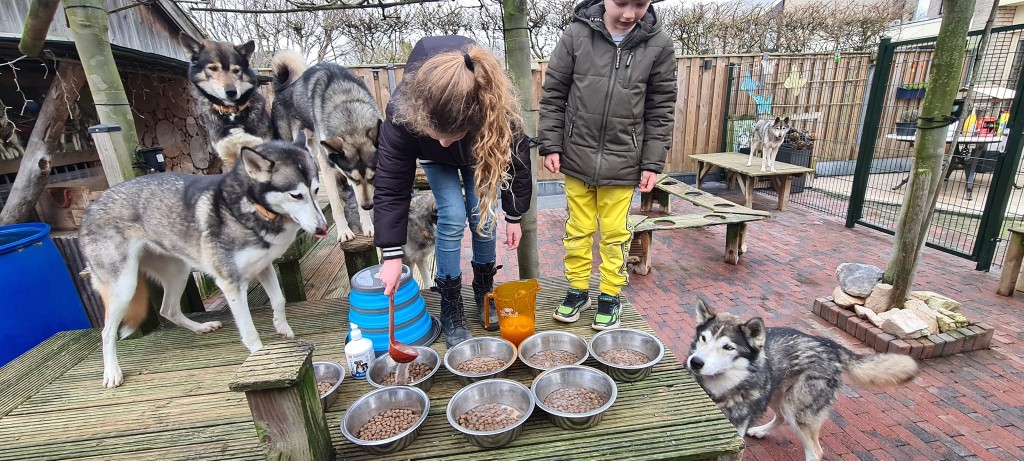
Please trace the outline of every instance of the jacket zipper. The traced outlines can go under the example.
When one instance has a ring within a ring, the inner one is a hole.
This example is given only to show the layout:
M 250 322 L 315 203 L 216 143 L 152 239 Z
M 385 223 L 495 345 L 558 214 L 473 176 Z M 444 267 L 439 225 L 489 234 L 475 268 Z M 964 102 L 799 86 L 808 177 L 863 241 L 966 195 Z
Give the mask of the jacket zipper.
M 632 50 L 629 55 L 627 59 L 625 64 L 626 70 L 626 75 L 624 81 L 625 85 L 622 87 L 627 88 L 630 82 L 632 70 L 631 66 L 631 62 L 635 54 L 636 50 Z
M 631 126 L 631 130 L 632 142 L 635 150 L 636 149 L 638 148 L 638 145 L 636 133 L 636 128 Z
M 598 177 L 601 167 L 605 145 L 608 112 L 612 101 L 612 96 L 618 70 L 620 66 L 621 51 L 621 47 L 616 46 L 615 63 L 611 77 L 609 80 L 602 118 L 601 133 L 597 154 L 596 168 L 594 172 L 594 185 L 598 186 Z
M 575 117 L 574 117 L 571 122 L 570 125 L 568 132 L 568 138 L 570 138 L 571 139 L 573 132 L 576 120 Z

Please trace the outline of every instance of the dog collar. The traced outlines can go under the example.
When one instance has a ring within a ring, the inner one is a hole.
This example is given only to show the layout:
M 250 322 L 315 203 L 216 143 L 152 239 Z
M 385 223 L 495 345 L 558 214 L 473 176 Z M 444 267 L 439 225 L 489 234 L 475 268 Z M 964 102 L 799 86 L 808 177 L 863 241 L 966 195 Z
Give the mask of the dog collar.
M 271 221 L 277 221 L 283 218 L 282 216 L 270 211 L 258 203 L 254 203 L 254 207 L 258 213 L 267 219 Z
M 216 104 L 212 104 L 212 107 L 217 111 L 223 114 L 235 114 L 240 112 L 244 110 L 249 106 L 251 101 L 247 101 L 246 103 L 240 106 L 224 106 Z

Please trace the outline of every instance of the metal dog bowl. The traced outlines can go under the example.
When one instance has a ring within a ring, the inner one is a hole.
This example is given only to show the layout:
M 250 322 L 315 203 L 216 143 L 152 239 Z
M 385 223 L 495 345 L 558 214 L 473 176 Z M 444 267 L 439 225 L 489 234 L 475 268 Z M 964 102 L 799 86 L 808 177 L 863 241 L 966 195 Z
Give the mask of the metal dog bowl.
M 338 390 L 344 378 L 345 372 L 341 365 L 335 362 L 312 362 L 316 382 L 325 381 L 334 383 L 332 387 L 325 392 L 319 394 L 320 400 L 324 409 L 328 409 L 336 400 L 338 396 Z
M 352 443 L 361 447 L 370 454 L 389 454 L 405 448 L 415 440 L 421 427 L 429 412 L 430 404 L 427 394 L 419 388 L 407 386 L 391 386 L 376 389 L 364 395 L 352 403 L 345 413 L 341 423 L 341 432 Z M 375 416 L 389 409 L 407 409 L 419 413 L 419 419 L 408 429 L 388 439 L 372 441 L 359 439 L 354 435 Z
M 433 378 L 440 366 L 440 357 L 438 353 L 431 348 L 420 346 L 410 346 L 418 352 L 418 357 L 410 364 L 422 364 L 428 366 L 431 370 L 426 377 L 420 379 L 407 385 L 422 389 L 424 391 L 428 391 L 432 388 Z M 371 363 L 368 369 L 367 376 L 367 381 L 376 388 L 387 387 L 383 382 L 386 376 L 397 369 L 398 364 L 386 353 L 375 358 Z
M 491 378 L 503 378 L 507 376 L 509 367 L 515 362 L 517 349 L 511 342 L 499 337 L 474 337 L 448 349 L 444 358 L 445 367 L 455 376 L 460 384 L 464 385 Z M 505 362 L 503 366 L 494 371 L 478 374 L 462 372 L 455 367 L 461 363 L 474 357 L 491 357 Z
M 563 331 L 543 331 L 535 334 L 523 340 L 519 347 L 519 359 L 526 364 L 534 376 L 554 367 L 542 367 L 529 361 L 530 357 L 540 352 L 554 350 L 567 351 L 581 358 L 577 361 L 569 365 L 580 365 L 587 359 L 589 354 L 586 341 L 575 334 Z
M 504 446 L 516 439 L 522 432 L 524 423 L 531 415 L 535 405 L 535 399 L 531 390 L 518 382 L 506 379 L 489 379 L 470 384 L 459 391 L 450 399 L 447 408 L 447 417 L 450 424 L 457 430 L 463 433 L 469 442 L 483 448 L 494 448 Z M 472 430 L 462 426 L 458 422 L 459 417 L 476 407 L 490 403 L 494 403 L 508 406 L 518 411 L 521 415 L 519 419 L 511 425 L 502 429 L 487 431 L 480 431 Z
M 551 422 L 560 428 L 573 430 L 590 428 L 599 423 L 603 415 L 613 404 L 617 396 L 617 387 L 613 379 L 606 374 L 594 368 L 576 365 L 555 367 L 542 373 L 534 379 L 531 388 L 538 407 L 549 414 Z M 607 401 L 599 408 L 583 413 L 576 413 L 564 412 L 547 406 L 543 402 L 552 392 L 563 388 L 585 388 L 599 394 L 607 396 Z
M 618 381 L 633 382 L 642 380 L 651 374 L 653 368 L 664 356 L 665 351 L 662 342 L 652 334 L 640 330 L 627 328 L 600 331 L 592 337 L 588 345 L 589 353 L 600 365 L 597 367 Z M 602 358 L 602 354 L 613 349 L 630 349 L 646 355 L 651 360 L 644 364 L 632 366 L 613 363 Z

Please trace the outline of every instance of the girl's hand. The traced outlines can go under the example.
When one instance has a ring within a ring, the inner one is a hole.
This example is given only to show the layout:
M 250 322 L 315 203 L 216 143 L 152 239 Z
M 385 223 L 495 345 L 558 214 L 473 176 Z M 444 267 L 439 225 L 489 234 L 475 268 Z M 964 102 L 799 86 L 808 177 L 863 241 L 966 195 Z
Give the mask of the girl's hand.
M 506 238 L 505 242 L 506 246 L 506 250 L 513 250 L 519 247 L 522 235 L 521 225 L 518 223 L 506 223 Z
M 657 181 L 657 174 L 653 172 L 644 170 L 642 172 L 641 179 L 640 183 L 638 187 L 640 192 L 643 193 L 651 192 L 653 189 Z
M 560 153 L 552 153 L 544 156 L 544 166 L 549 172 L 557 174 L 560 170 Z
M 385 286 L 384 293 L 387 296 L 392 296 L 395 292 L 400 281 L 402 273 L 402 258 L 386 259 L 382 264 L 382 266 L 379 272 L 380 279 Z

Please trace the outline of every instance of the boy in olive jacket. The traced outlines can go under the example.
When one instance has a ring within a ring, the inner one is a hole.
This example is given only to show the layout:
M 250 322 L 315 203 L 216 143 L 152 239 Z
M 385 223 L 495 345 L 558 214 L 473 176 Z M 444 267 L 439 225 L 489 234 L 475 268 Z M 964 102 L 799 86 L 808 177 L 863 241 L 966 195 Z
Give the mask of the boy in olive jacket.
M 600 297 L 592 328 L 601 330 L 619 327 L 619 292 L 627 283 L 626 260 L 632 235 L 628 212 L 634 187 L 645 193 L 653 188 L 656 175 L 662 171 L 671 140 L 676 92 L 676 60 L 673 46 L 650 5 L 650 0 L 585 0 L 574 9 L 574 18 L 557 45 L 549 61 L 542 92 L 539 135 L 546 168 L 553 173 L 564 173 L 568 212 L 565 237 L 565 275 L 571 286 L 564 300 L 552 315 L 556 321 L 577 322 L 581 311 L 590 307 L 589 280 L 591 271 L 593 234 L 601 227 Z

